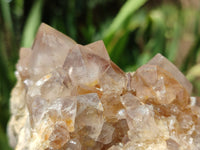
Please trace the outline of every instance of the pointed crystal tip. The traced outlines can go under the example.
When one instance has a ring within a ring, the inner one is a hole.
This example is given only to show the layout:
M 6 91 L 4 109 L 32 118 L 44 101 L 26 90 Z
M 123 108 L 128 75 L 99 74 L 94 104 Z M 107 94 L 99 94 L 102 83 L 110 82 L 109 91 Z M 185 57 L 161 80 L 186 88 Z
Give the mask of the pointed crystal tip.
M 193 85 L 192 87 L 192 85 L 187 79 L 179 70 L 179 69 L 166 58 L 162 55 L 160 54 L 158 54 L 152 58 L 148 63 L 148 64 L 152 65 L 156 65 L 164 69 L 170 73 L 171 73 L 174 78 L 187 90 L 190 95 L 192 92 Z
M 192 85 L 184 76 L 173 64 L 160 54 L 158 54 L 146 64 L 137 69 L 134 73 L 125 73 L 115 64 L 111 61 L 103 41 L 98 41 L 85 46 L 78 44 L 73 40 L 67 36 L 47 25 L 42 22 L 37 34 L 32 48 L 22 48 L 20 51 L 20 57 L 17 67 L 16 76 L 17 74 L 18 82 L 12 92 L 11 103 L 11 109 L 12 115 L 8 127 L 8 134 L 12 147 L 18 150 L 62 150 L 66 149 L 75 150 L 89 149 L 108 150 L 124 150 L 151 149 L 155 150 L 170 149 L 188 149 L 195 150 L 200 149 L 199 141 L 200 139 L 200 100 L 196 97 L 189 97 L 192 90 Z

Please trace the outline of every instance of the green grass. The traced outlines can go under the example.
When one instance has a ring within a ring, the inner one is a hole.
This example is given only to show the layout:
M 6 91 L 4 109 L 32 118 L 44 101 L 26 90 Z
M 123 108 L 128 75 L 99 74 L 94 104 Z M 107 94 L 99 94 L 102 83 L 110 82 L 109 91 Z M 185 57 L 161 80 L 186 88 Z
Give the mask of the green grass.
M 200 8 L 196 6 L 185 6 L 181 1 L 177 3 L 166 1 L 157 3 L 153 0 L 88 0 L 78 1 L 72 0 L 68 1 L 38 0 L 17 0 L 9 2 L 9 0 L 0 0 L 0 150 L 8 150 L 9 148 L 6 136 L 6 125 L 9 118 L 9 102 L 10 92 L 16 81 L 14 74 L 16 64 L 18 57 L 18 51 L 21 46 L 30 47 L 34 39 L 37 29 L 42 21 L 50 25 L 71 37 L 80 44 L 87 44 L 100 39 L 103 39 L 110 55 L 111 59 L 125 71 L 133 71 L 153 57 L 157 53 L 161 53 L 178 66 L 181 70 L 194 85 L 194 95 L 200 96 L 200 15 Z

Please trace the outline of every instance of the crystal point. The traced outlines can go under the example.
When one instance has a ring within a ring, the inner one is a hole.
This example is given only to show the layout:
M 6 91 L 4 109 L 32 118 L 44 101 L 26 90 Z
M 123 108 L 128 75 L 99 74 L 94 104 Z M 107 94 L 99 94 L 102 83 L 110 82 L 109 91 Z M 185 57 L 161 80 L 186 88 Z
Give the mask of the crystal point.
M 39 28 L 34 42 L 32 48 L 32 55 L 30 58 L 30 68 L 31 74 L 40 76 L 50 72 L 51 71 L 55 68 L 61 66 L 63 64 L 68 52 L 76 43 L 72 39 L 58 31 L 47 25 L 43 23 L 42 23 Z
M 174 78 L 187 90 L 189 94 L 191 94 L 193 86 L 192 88 L 192 85 L 186 78 L 178 69 L 178 68 L 163 56 L 160 54 L 158 54 L 147 63 L 151 65 L 156 65 L 164 69 L 173 75 Z
M 161 55 L 158 54 L 146 64 L 142 66 L 132 73 L 125 73 L 115 64 L 111 61 L 104 44 L 103 41 L 98 41 L 85 46 L 78 44 L 68 37 L 45 24 L 41 24 L 32 48 L 22 48 L 20 51 L 20 58 L 17 65 L 17 77 L 18 81 L 16 87 L 12 90 L 11 105 L 11 111 L 12 115 L 8 127 L 8 134 L 11 146 L 17 150 L 178 150 L 196 150 L 200 149 L 200 98 L 196 97 L 190 97 L 192 88 L 191 84 L 177 68 L 169 61 Z

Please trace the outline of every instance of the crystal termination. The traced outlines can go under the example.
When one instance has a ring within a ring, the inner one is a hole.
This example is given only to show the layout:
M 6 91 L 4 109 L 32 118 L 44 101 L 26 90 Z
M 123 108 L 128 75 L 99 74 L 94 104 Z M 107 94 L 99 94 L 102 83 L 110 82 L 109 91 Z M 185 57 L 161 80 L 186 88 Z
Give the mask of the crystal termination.
M 192 85 L 178 69 L 162 55 L 158 54 L 146 64 L 142 66 L 132 73 L 125 73 L 116 65 L 111 61 L 103 42 L 99 41 L 93 43 L 85 46 L 80 45 L 68 37 L 45 24 L 41 24 L 32 48 L 21 48 L 16 74 L 18 81 L 12 92 L 11 103 L 10 107 L 12 115 L 8 127 L 8 134 L 11 146 L 17 150 L 108 150 L 200 150 L 200 99 L 197 97 L 190 97 L 192 89 Z

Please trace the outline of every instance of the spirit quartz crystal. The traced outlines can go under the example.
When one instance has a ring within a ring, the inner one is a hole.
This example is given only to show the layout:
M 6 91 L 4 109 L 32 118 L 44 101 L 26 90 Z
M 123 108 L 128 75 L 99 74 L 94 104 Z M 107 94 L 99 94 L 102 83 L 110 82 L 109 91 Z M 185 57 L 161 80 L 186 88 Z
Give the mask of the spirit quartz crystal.
M 200 150 L 200 98 L 196 97 L 190 97 L 192 89 L 192 85 L 178 69 L 162 55 L 158 54 L 146 64 L 137 69 L 134 73 L 125 73 L 116 65 L 111 61 L 102 40 L 85 46 L 78 44 L 73 40 L 45 24 L 41 24 L 32 48 L 21 48 L 16 74 L 18 81 L 12 92 L 11 103 L 11 111 L 12 115 L 8 127 L 8 134 L 11 146 L 17 150 Z

